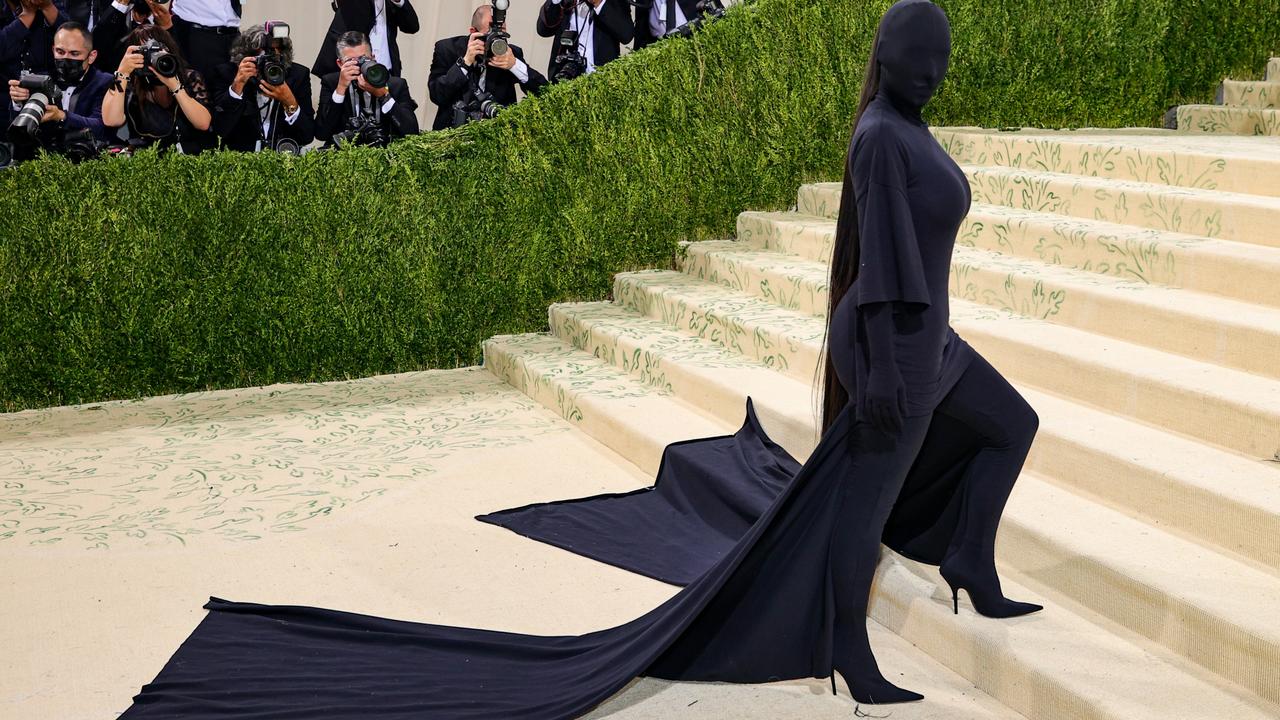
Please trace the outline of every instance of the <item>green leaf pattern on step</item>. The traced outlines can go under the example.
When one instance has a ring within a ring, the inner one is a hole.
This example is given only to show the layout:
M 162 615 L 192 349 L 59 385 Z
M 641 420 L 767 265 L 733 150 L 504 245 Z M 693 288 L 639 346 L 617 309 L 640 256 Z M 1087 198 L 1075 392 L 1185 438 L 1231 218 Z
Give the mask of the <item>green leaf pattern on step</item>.
M 1178 128 L 1184 131 L 1222 134 L 1280 136 L 1280 110 L 1267 108 L 1216 106 L 1210 105 L 1188 105 L 1178 107 L 1176 112 Z
M 252 542 L 271 535 L 302 531 L 343 510 L 402 485 L 429 479 L 440 459 L 484 447 L 510 447 L 568 428 L 548 421 L 536 403 L 477 369 L 412 373 L 350 381 L 196 393 L 98 405 L 55 408 L 0 415 L 0 545 L 83 549 L 177 546 L 198 542 Z
M 682 271 L 696 278 L 748 293 L 769 301 L 780 307 L 825 317 L 829 276 L 826 272 L 817 275 L 811 271 L 812 262 L 797 263 L 793 256 L 772 253 L 764 254 L 738 241 L 706 241 L 695 244 L 680 264 Z M 772 227 L 779 228 L 784 227 L 775 223 Z
M 1077 176 L 1040 174 L 999 168 L 982 168 L 969 171 L 969 177 L 975 203 L 1007 206 L 1014 209 L 1081 217 L 1122 224 L 1139 224 L 1157 229 L 1217 238 L 1222 234 L 1222 207 L 1192 190 L 1182 187 L 1170 187 L 1114 181 L 1099 185 L 1097 181 L 1086 181 Z
M 762 299 L 741 295 L 726 295 L 719 288 L 682 273 L 666 271 L 643 271 L 619 274 L 615 280 L 615 303 L 658 319 L 670 326 L 683 329 L 735 352 L 756 359 L 766 366 L 785 372 L 793 367 L 792 357 L 805 350 L 805 343 L 821 339 L 826 324 L 807 314 L 789 313 Z M 650 308 L 651 303 L 658 303 L 657 308 Z M 696 305 L 685 298 L 695 299 Z
M 1094 143 L 1088 135 L 1039 131 L 1009 133 L 979 132 L 943 128 L 933 130 L 941 144 L 959 164 L 979 166 L 993 165 L 1039 171 L 1133 181 L 1158 183 L 1205 189 L 1217 189 L 1219 178 L 1229 169 L 1225 159 L 1194 151 L 1194 147 L 1179 143 L 1179 136 L 1175 134 L 1153 137 L 1139 135 L 1131 145 L 1120 144 L 1115 137 Z

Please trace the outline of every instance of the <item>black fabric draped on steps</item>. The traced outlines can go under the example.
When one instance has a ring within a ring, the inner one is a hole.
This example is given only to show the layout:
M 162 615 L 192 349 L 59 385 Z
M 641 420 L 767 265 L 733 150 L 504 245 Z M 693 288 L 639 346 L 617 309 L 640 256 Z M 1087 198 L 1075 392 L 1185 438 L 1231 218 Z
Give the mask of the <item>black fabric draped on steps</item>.
M 588 711 L 640 675 L 671 679 L 758 682 L 830 675 L 831 613 L 827 539 L 835 518 L 835 496 L 854 468 L 855 457 L 845 441 L 854 419 L 847 407 L 802 467 L 764 433 L 748 398 L 746 419 L 737 434 L 678 442 L 667 447 L 655 489 L 519 508 L 487 517 L 533 537 L 612 564 L 689 586 L 654 610 L 624 625 L 578 636 L 538 636 L 402 621 L 312 607 L 263 605 L 210 598 L 207 615 L 152 682 L 144 686 L 122 718 L 247 719 L 571 718 Z M 957 509 L 955 484 L 971 450 L 973 433 L 936 416 L 885 533 L 886 542 L 907 555 L 937 564 L 953 529 Z
M 533 504 L 478 516 L 478 520 L 507 528 L 519 534 L 639 574 L 676 585 L 688 585 L 724 556 L 768 507 L 801 467 L 800 463 L 765 433 L 748 398 L 744 423 L 736 434 L 674 442 L 665 447 L 654 486 L 636 491 Z M 924 448 L 907 480 L 884 533 L 885 543 L 911 558 L 938 565 L 948 544 L 959 506 L 949 507 L 975 438 L 964 425 L 935 415 Z

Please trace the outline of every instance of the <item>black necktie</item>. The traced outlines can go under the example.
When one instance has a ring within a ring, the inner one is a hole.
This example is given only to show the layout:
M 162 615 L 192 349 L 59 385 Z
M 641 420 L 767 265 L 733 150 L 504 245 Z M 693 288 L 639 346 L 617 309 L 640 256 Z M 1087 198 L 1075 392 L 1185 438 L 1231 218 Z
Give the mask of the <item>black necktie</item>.
M 666 0 L 666 33 L 668 34 L 672 32 L 676 26 L 675 24 L 676 6 L 676 0 Z
M 233 11 L 238 17 L 242 17 L 242 13 L 241 0 L 231 0 L 231 4 Z

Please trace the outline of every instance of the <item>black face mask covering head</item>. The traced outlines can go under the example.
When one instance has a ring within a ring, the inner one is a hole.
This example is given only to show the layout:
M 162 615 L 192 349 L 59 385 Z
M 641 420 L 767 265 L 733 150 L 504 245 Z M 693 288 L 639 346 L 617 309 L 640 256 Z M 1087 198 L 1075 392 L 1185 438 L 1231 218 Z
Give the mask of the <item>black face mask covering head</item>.
M 879 66 L 879 91 L 885 94 L 895 107 L 907 117 L 919 121 L 921 110 L 933 96 L 945 76 L 949 63 L 951 39 L 949 22 L 942 8 L 927 0 L 899 0 L 883 16 L 880 24 L 876 55 Z

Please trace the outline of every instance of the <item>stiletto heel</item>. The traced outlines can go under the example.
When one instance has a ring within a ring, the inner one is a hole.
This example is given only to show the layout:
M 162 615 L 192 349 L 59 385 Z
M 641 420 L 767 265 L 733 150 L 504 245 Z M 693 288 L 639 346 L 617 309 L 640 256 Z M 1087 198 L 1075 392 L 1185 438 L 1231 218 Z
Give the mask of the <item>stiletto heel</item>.
M 990 582 L 982 582 L 978 580 L 978 573 L 959 570 L 945 560 L 938 570 L 952 591 L 953 601 L 953 613 L 958 615 L 958 591 L 963 588 L 967 591 L 971 602 L 978 613 L 991 618 L 1009 618 L 1028 614 L 1043 609 L 1042 605 L 1011 600 L 1003 596 L 999 584 L 999 580 L 992 569 Z
M 831 677 L 831 684 L 833 696 L 837 695 L 834 671 L 833 670 Z

